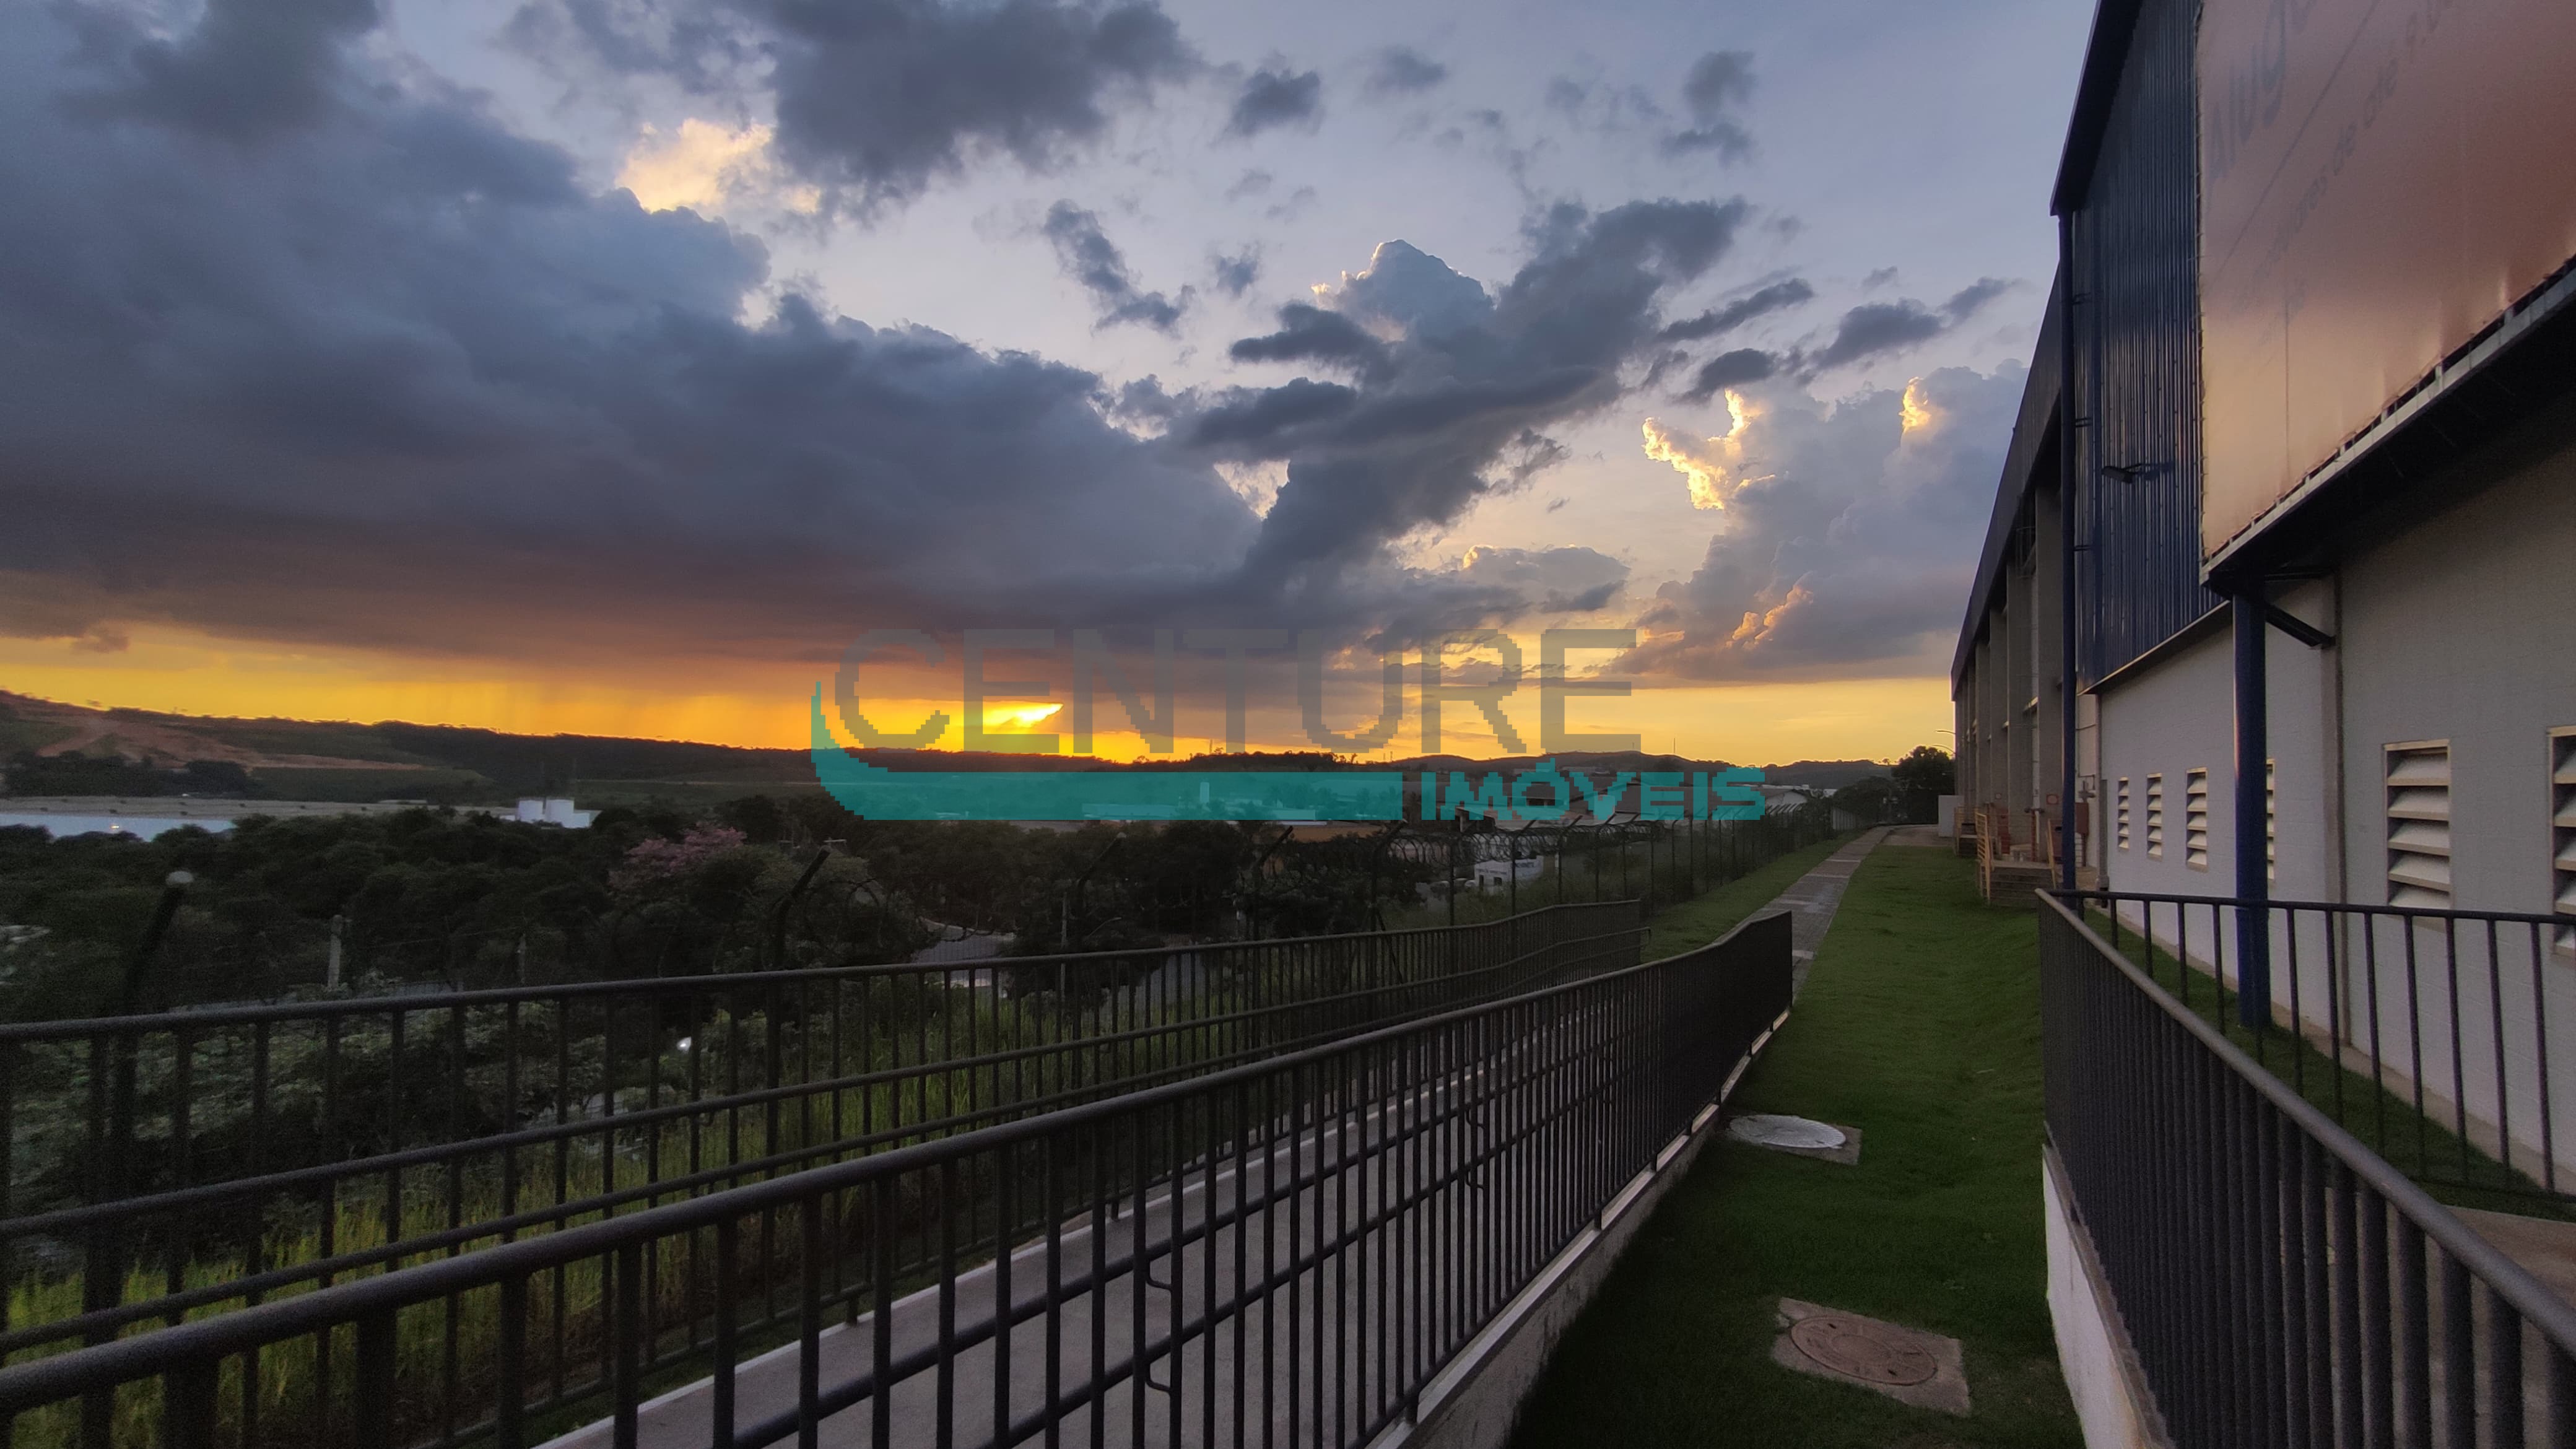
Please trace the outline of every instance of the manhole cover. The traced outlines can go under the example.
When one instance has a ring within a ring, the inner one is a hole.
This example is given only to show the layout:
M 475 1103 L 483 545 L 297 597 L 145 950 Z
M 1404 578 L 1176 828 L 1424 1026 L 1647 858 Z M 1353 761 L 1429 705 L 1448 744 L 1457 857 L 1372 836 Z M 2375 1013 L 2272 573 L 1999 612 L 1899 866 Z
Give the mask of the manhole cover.
M 1848 1138 L 1843 1131 L 1828 1124 L 1794 1116 L 1775 1114 L 1748 1114 L 1732 1119 L 1727 1130 L 1731 1136 L 1754 1144 L 1784 1148 L 1830 1150 L 1844 1146 Z
M 1938 1368 L 1932 1354 L 1902 1331 L 1866 1320 L 1824 1313 L 1797 1321 L 1788 1332 L 1793 1345 L 1816 1363 L 1835 1372 L 1870 1383 L 1900 1387 L 1923 1383 L 1933 1378 Z

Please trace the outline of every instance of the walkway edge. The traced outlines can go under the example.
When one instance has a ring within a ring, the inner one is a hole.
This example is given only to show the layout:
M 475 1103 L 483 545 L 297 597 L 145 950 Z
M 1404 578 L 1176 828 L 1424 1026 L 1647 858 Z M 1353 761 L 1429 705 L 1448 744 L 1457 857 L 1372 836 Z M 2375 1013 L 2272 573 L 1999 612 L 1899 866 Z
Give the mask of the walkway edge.
M 1619 1194 L 1600 1220 L 1576 1239 L 1431 1381 L 1410 1419 L 1381 1433 L 1368 1449 L 1497 1449 L 1509 1441 L 1522 1403 L 1542 1374 L 1555 1347 L 1606 1279 L 1621 1253 L 1667 1191 L 1685 1175 L 1719 1123 L 1723 1104 L 1790 1015 L 1785 1010 L 1753 1044 L 1727 1077 L 1718 1096 L 1695 1116 L 1690 1129 L 1659 1150 L 1652 1165 Z M 1820 943 L 1850 875 L 1888 833 L 1879 828 L 1846 845 L 1746 920 L 1789 911 L 1798 935 Z M 1796 977 L 1802 987 L 1808 963 L 1799 961 Z
M 1659 1150 L 1653 1163 L 1614 1199 L 1599 1221 L 1581 1234 L 1430 1382 L 1411 1422 L 1394 1425 L 1372 1442 L 1370 1449 L 1475 1449 L 1507 1441 L 1524 1397 L 1535 1384 L 1558 1340 L 1579 1316 L 1633 1236 L 1673 1184 L 1687 1172 L 1715 1130 L 1723 1104 L 1745 1071 L 1788 1018 L 1786 1011 L 1757 1040 L 1727 1079 L 1719 1097 L 1699 1110 L 1690 1129 Z

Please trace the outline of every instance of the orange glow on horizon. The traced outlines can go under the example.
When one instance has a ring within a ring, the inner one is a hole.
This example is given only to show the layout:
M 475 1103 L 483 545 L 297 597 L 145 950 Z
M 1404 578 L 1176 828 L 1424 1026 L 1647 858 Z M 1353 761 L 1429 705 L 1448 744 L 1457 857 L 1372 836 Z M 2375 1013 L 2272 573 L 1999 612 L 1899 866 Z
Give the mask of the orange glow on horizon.
M 449 725 L 527 734 L 582 734 L 784 749 L 807 747 L 811 692 L 829 673 L 794 665 L 689 686 L 500 670 L 497 666 L 241 643 L 174 631 L 142 630 L 120 654 L 82 652 L 61 641 L 0 640 L 0 677 L 11 691 L 79 705 L 131 708 L 176 715 Z M 1639 685 L 1627 699 L 1570 700 L 1566 728 L 1575 733 L 1636 733 L 1644 750 L 1749 764 L 1776 764 L 1802 759 L 1891 759 L 1924 742 L 1948 747 L 1951 712 L 1946 679 L 1917 677 L 1785 683 Z M 988 704 L 988 726 L 1007 735 L 1052 723 L 1065 753 L 1072 749 L 1057 702 Z M 1251 715 L 1249 747 L 1264 750 L 1310 750 L 1291 702 Z M 937 709 L 956 717 L 954 698 L 871 696 L 867 710 L 882 730 L 907 730 Z M 1146 756 L 1145 744 L 1114 704 L 1098 710 L 1094 756 L 1119 762 Z M 1451 705 L 1442 750 L 1474 756 L 1506 754 L 1472 709 Z M 1193 715 L 1186 700 L 1174 756 L 1221 749 L 1222 706 Z M 1536 693 L 1527 688 L 1504 704 L 1528 754 L 1538 750 Z M 1365 758 L 1390 759 L 1419 753 L 1412 701 L 1397 738 Z M 1366 726 L 1374 701 L 1363 709 L 1328 709 L 1331 726 L 1347 734 Z M 934 748 L 959 748 L 954 724 Z

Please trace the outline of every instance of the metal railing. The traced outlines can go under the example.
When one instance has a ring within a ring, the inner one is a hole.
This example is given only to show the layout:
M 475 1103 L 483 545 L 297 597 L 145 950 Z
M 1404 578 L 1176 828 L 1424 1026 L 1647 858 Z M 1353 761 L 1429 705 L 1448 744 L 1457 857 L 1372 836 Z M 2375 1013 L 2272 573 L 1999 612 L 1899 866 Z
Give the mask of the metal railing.
M 2248 942 L 2255 956 L 2251 975 L 2270 1007 L 2223 1013 L 2248 1027 L 2246 1045 L 2261 1062 L 2418 1181 L 2518 1196 L 2576 1197 L 2576 1163 L 2563 1163 L 2559 1125 L 2576 1112 L 2576 1084 L 2553 1076 L 2552 1059 L 2576 1052 L 2576 961 L 2558 944 L 2570 921 L 2550 915 L 2080 891 L 2065 897 L 2095 914 L 2114 947 L 2213 1020 L 2246 979 Z
M 1706 1113 L 1790 1003 L 1789 918 L 1773 914 L 1684 955 L 1455 1010 L 1216 1072 L 655 1207 L 0 1369 L 0 1411 L 24 1443 L 67 1441 L 77 1426 L 90 1444 L 521 1444 L 598 1415 L 584 1442 L 801 1443 L 939 1444 L 1358 1444 L 1419 1411 L 1437 1375 L 1565 1249 L 1618 1209 Z M 558 1304 L 585 1293 L 606 1302 L 598 1334 L 569 1338 L 549 1331 Z M 780 1353 L 745 1359 L 773 1328 L 786 1334 Z M 457 1304 L 474 1329 L 460 1369 Z
M 227 1308 L 433 1254 L 447 1253 L 1233 1066 L 1365 1028 L 1638 961 L 1640 934 L 1636 902 L 1557 907 L 1474 926 L 938 965 L 830 968 L 298 1003 L 73 1022 L 0 1025 L 0 1148 L 13 1166 L 0 1190 L 0 1260 L 7 1268 L 0 1355 L 107 1338 L 138 1323 Z
M 2472 1449 L 2576 1441 L 2576 1312 L 2193 1008 L 2182 1003 L 2054 895 L 2041 897 L 2039 942 L 2048 1138 L 2172 1441 L 2180 1446 L 2395 1445 Z

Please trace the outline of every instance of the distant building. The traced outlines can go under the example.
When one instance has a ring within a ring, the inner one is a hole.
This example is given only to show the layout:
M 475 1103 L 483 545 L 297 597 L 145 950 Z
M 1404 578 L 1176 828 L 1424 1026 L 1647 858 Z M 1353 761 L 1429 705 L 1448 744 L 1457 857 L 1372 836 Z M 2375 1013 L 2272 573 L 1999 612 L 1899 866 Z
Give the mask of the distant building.
M 515 818 L 522 823 L 549 824 L 571 829 L 589 829 L 598 812 L 575 809 L 573 800 L 567 797 L 523 797 L 517 801 Z
M 326 802 L 169 797 L 66 797 L 0 797 L 0 827 L 27 826 L 44 829 L 57 838 L 89 834 L 129 835 L 148 840 L 175 829 L 193 827 L 217 833 L 231 830 L 239 820 L 257 816 L 289 819 L 357 815 L 385 815 L 423 807 L 422 801 Z M 485 815 L 576 829 L 589 827 L 597 812 L 575 809 L 570 799 L 533 797 L 520 800 L 514 811 L 482 806 L 456 807 L 460 813 Z

